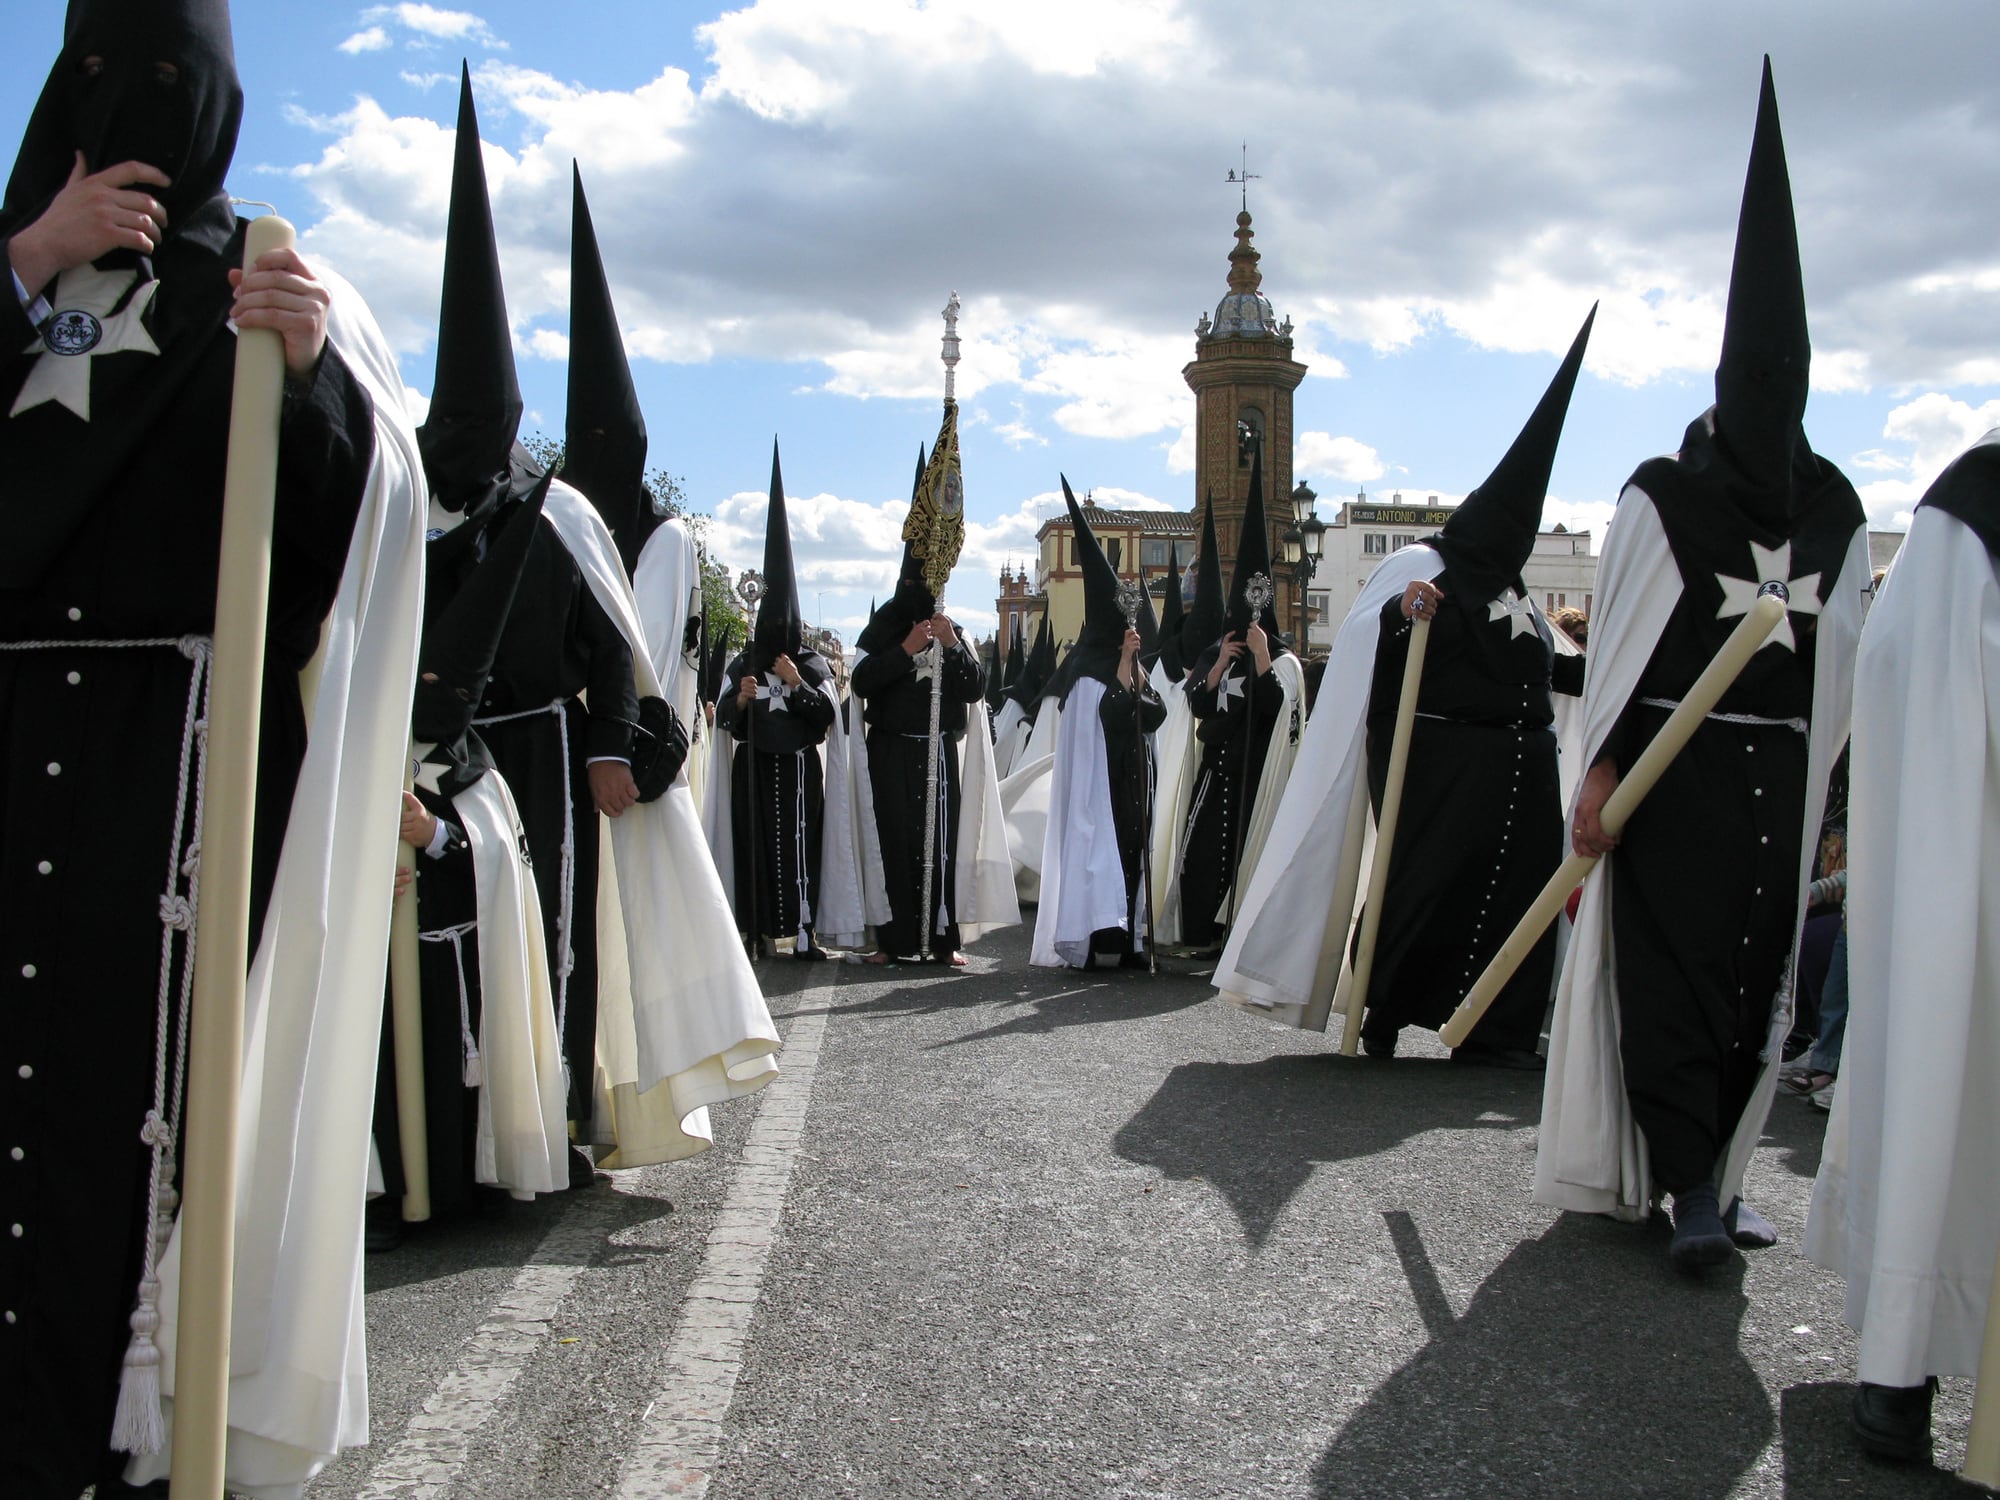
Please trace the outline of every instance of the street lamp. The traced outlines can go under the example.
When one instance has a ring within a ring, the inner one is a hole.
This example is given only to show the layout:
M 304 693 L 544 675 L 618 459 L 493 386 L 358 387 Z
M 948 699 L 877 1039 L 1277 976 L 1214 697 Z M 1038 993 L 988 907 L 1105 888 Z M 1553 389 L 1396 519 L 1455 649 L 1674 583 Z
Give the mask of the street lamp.
M 1308 645 L 1309 615 L 1306 596 L 1307 586 L 1314 574 L 1323 549 L 1325 524 L 1315 513 L 1316 493 L 1302 481 L 1291 494 L 1291 502 L 1294 525 L 1282 538 L 1285 560 L 1296 568 L 1296 591 L 1299 614 L 1298 640 L 1303 654 Z

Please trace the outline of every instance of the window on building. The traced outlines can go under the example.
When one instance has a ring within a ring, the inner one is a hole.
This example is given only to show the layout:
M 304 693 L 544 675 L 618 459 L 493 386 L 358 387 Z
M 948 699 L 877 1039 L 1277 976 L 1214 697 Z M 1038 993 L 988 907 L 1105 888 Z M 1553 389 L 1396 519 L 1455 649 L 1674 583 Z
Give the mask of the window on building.
M 1105 539 L 1104 546 L 1105 555 L 1115 573 L 1121 568 L 1122 552 L 1122 540 L 1117 538 Z
M 1264 432 L 1264 414 L 1256 407 L 1244 407 L 1239 413 L 1237 426 L 1238 448 L 1238 467 L 1246 470 L 1251 467 L 1252 456 L 1262 447 Z
M 1395 534 L 1393 538 L 1392 550 L 1399 550 L 1415 544 L 1417 537 L 1413 534 Z
M 1389 551 L 1389 539 L 1387 534 L 1370 532 L 1363 535 L 1363 555 L 1380 556 L 1387 555 Z
M 1549 592 L 1545 594 L 1546 603 L 1545 606 L 1545 611 L 1552 612 L 1556 607 L 1555 596 L 1553 592 Z
M 1140 554 L 1142 566 L 1148 568 L 1164 568 L 1170 566 L 1169 543 L 1168 539 L 1157 539 L 1147 538 L 1140 541 Z
M 1566 607 L 1566 593 L 1558 593 L 1556 596 L 1556 607 L 1561 608 Z

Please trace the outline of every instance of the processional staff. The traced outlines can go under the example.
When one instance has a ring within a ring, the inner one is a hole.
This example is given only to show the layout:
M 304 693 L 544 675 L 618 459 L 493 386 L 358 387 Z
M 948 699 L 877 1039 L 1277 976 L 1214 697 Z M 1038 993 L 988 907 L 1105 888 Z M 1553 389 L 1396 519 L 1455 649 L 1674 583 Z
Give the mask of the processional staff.
M 197 913 L 186 1112 L 171 1488 L 189 1500 L 222 1500 L 226 1457 L 236 1188 L 235 1165 L 250 938 L 250 895 L 256 782 L 281 402 L 285 373 L 283 337 L 273 329 L 238 329 L 224 490 L 207 741 L 207 784 L 223 794 L 203 797 L 200 827 L 202 899 Z M 260 255 L 292 247 L 293 225 L 272 213 L 248 223 L 243 268 L 253 270 Z
M 1364 905 L 1340 1047 L 1346 1057 L 1358 1054 L 1361 1023 L 1370 984 L 1386 892 L 1431 621 L 1426 596 L 1419 594 L 1413 605 L 1409 642 L 1386 772 L 1382 806 L 1377 822 L 1375 853 Z M 1366 806 L 1358 791 L 1353 802 L 1357 808 Z
M 1237 823 L 1232 841 L 1227 925 L 1233 926 L 1238 907 L 1243 848 L 1248 832 L 1248 818 L 1245 812 L 1248 796 L 1249 769 L 1254 741 L 1254 693 L 1257 675 L 1255 660 L 1246 659 L 1243 695 L 1244 711 L 1243 753 L 1238 776 L 1238 792 L 1234 812 Z M 1244 592 L 1252 624 L 1245 629 L 1247 658 L 1247 629 L 1257 627 L 1275 596 L 1274 586 L 1268 574 L 1258 572 L 1246 581 Z M 1226 689 L 1228 673 L 1226 667 L 1222 686 Z
M 753 962 L 761 961 L 762 947 L 759 918 L 759 849 L 757 836 L 756 809 L 758 794 L 755 743 L 755 698 L 744 713 L 747 751 L 746 771 L 747 841 L 749 858 L 748 885 L 750 896 L 748 935 L 749 952 Z M 755 570 L 746 570 L 739 577 L 735 592 L 745 605 L 751 622 L 750 646 L 745 659 L 753 673 L 761 677 L 756 655 L 755 626 L 759 603 L 766 591 L 765 578 Z
M 942 614 L 944 591 L 964 543 L 962 478 L 956 429 L 955 368 L 960 358 L 956 326 L 961 303 L 954 290 L 941 314 L 947 327 L 941 342 L 941 360 L 945 367 L 944 413 L 938 436 L 901 535 L 923 566 L 924 580 L 935 601 L 933 608 Z M 931 953 L 939 797 L 939 774 L 944 666 L 942 645 L 933 637 L 925 651 L 931 686 L 928 727 L 924 833 L 919 942 L 919 959 L 929 960 Z

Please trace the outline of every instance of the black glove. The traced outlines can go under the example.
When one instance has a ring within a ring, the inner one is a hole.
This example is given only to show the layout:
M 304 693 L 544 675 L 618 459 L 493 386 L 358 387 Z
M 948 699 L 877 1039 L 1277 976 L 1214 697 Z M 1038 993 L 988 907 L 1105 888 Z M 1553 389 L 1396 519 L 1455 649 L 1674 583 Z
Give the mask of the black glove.
M 658 696 L 640 699 L 639 718 L 633 739 L 631 763 L 640 803 L 651 802 L 665 794 L 677 778 L 687 758 L 689 746 L 688 734 L 671 705 Z

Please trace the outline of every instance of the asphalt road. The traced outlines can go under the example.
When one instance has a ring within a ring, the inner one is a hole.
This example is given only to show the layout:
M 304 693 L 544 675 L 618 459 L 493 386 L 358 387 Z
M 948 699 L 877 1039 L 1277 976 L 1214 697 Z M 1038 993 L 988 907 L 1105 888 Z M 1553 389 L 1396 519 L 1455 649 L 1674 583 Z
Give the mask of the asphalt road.
M 367 1264 L 373 1438 L 313 1484 L 312 1498 L 709 1495 L 714 1500 L 920 1496 L 1291 1497 L 1736 1496 L 1818 1500 L 1979 1494 L 1944 1471 L 1962 1461 L 1971 1383 L 1947 1381 L 1935 1415 L 1937 1470 L 1901 1471 L 1861 1458 L 1844 1429 L 1855 1355 L 1836 1280 L 1796 1255 L 1825 1116 L 1779 1099 L 1747 1195 L 1779 1227 L 1783 1243 L 1695 1281 L 1670 1270 L 1663 1229 L 1555 1214 L 1529 1202 L 1540 1080 L 1450 1065 L 1430 1034 L 1409 1032 L 1394 1063 L 1342 1059 L 1332 1039 L 1284 1030 L 1221 1005 L 1188 962 L 1157 975 L 1030 970 L 1023 931 L 977 944 L 966 972 L 767 961 L 766 989 L 793 1050 L 783 1088 L 716 1112 L 717 1150 L 493 1215 L 426 1229 Z

